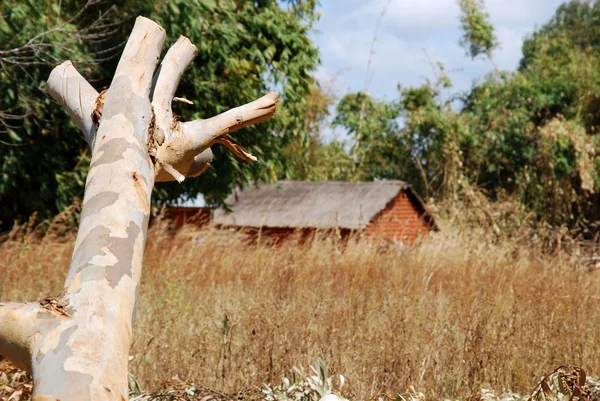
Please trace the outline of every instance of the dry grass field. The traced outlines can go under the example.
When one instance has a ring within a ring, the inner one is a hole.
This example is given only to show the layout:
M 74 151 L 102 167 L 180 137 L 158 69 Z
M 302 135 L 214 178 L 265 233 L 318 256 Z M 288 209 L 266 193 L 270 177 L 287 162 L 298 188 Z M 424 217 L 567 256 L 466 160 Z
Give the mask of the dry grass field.
M 478 230 L 459 229 L 446 222 L 441 232 L 430 236 L 413 248 L 388 247 L 357 238 L 344 245 L 334 237 L 321 237 L 302 245 L 292 242 L 276 247 L 267 246 L 262 238 L 250 243 L 235 232 L 185 229 L 172 236 L 158 223 L 150 228 L 131 357 L 131 371 L 146 391 L 158 390 L 173 376 L 230 394 L 245 389 L 257 391 L 266 383 L 277 383 L 294 366 L 308 366 L 313 357 L 326 361 L 331 374 L 343 374 L 347 380 L 342 392 L 348 398 L 370 399 L 382 393 L 393 395 L 410 391 L 422 392 L 427 399 L 464 399 L 484 388 L 499 392 L 529 393 L 541 376 L 561 364 L 581 365 L 591 376 L 597 376 L 600 363 L 600 272 L 576 252 L 559 245 L 542 253 L 542 244 L 499 238 Z M 47 238 L 35 241 L 25 232 L 0 246 L 0 299 L 7 301 L 35 300 L 60 292 L 71 255 L 73 241 Z

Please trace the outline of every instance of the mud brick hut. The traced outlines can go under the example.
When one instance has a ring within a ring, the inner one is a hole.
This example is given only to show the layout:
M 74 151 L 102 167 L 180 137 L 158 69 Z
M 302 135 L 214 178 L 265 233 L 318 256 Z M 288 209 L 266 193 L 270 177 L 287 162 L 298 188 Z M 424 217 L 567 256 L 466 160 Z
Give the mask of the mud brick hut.
M 410 243 L 432 230 L 438 230 L 434 219 L 410 185 L 401 181 L 391 181 L 356 183 L 342 182 L 307 182 L 281 181 L 276 184 L 255 186 L 236 191 L 225 202 L 229 210 L 215 209 L 212 223 L 218 226 L 245 229 L 260 229 L 262 235 L 283 239 L 295 232 L 308 235 L 317 230 L 337 230 L 344 237 L 354 232 L 363 231 L 369 236 Z
M 168 210 L 168 215 L 174 223 L 174 227 L 178 229 L 182 227 L 185 224 L 192 224 L 199 227 L 204 227 L 211 223 L 212 219 L 212 209 L 204 206 L 204 200 L 202 197 L 200 200 L 194 199 L 178 205 L 171 205 Z

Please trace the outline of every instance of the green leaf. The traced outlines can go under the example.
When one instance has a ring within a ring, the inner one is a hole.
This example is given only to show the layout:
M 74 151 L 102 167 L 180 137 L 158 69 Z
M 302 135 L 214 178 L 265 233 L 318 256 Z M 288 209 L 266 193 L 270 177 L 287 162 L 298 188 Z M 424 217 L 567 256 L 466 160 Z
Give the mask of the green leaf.
M 7 128 L 7 131 L 9 135 L 12 140 L 18 142 L 22 142 L 22 138 L 12 129 L 11 128 Z

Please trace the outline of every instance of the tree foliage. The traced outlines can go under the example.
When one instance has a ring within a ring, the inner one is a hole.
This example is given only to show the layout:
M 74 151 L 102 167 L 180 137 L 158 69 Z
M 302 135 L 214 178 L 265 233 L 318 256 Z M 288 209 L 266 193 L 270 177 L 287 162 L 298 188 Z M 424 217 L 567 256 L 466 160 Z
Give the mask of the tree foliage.
M 2 173 L 0 180 L 0 220 L 9 225 L 15 217 L 25 218 L 35 211 L 50 215 L 70 204 L 74 198 L 82 196 L 89 154 L 81 135 L 66 115 L 40 90 L 52 67 L 66 59 L 72 59 L 76 67 L 99 89 L 109 85 L 122 45 L 137 15 L 144 15 L 169 28 L 168 44 L 174 42 L 181 33 L 198 45 L 199 55 L 184 78 L 177 95 L 195 101 L 193 106 L 183 105 L 176 111 L 186 120 L 209 117 L 252 100 L 273 89 L 280 93 L 281 102 L 276 118 L 267 123 L 240 131 L 236 136 L 241 143 L 249 144 L 252 152 L 259 157 L 259 162 L 244 167 L 227 152 L 217 146 L 213 147 L 215 160 L 211 168 L 199 178 L 180 185 L 160 185 L 155 192 L 155 199 L 164 200 L 204 193 L 210 202 L 218 202 L 226 196 L 232 187 L 256 180 L 270 180 L 291 169 L 284 152 L 291 142 L 305 142 L 306 132 L 303 116 L 313 81 L 312 73 L 318 61 L 318 52 L 308 36 L 316 17 L 314 0 L 293 0 L 288 2 L 236 0 L 189 0 L 155 1 L 123 0 L 118 2 L 41 0 L 37 1 L 5 0 L 0 5 L 0 154 Z M 38 35 L 45 51 L 25 53 L 26 59 L 13 61 L 2 55 L 22 47 Z
M 600 33 L 600 3 L 596 1 L 572 1 L 559 5 L 551 20 L 526 39 L 523 46 L 523 56 L 521 62 L 521 69 L 526 68 L 528 64 L 544 54 L 551 57 L 563 58 L 564 52 L 572 50 L 573 46 L 581 50 L 589 50 L 597 53 L 600 43 L 598 39 Z
M 600 55 L 596 32 L 600 15 L 600 1 L 590 3 L 574 1 L 559 7 L 554 18 L 525 41 L 523 48 L 523 60 L 518 71 L 511 73 L 494 71 L 477 83 L 466 93 L 443 98 L 441 94 L 452 85 L 441 65 L 436 82 L 428 81 L 420 87 L 400 88 L 398 100 L 384 101 L 373 99 L 361 93 L 346 95 L 339 104 L 334 122 L 343 127 L 354 141 L 352 152 L 356 179 L 376 179 L 394 178 L 408 180 L 422 193 L 428 196 L 458 198 L 476 186 L 492 199 L 504 194 L 512 195 L 550 224 L 587 225 L 599 218 L 600 164 L 600 140 L 598 134 L 600 119 Z M 465 24 L 465 15 L 472 15 L 463 10 L 462 23 L 486 32 L 477 39 L 472 28 L 463 39 L 474 45 L 468 49 L 468 55 L 488 54 L 495 45 L 492 27 L 483 22 Z M 357 140 L 356 132 L 361 124 L 365 125 L 364 139 Z M 464 7 L 480 7 L 482 3 L 462 1 Z M 393 144 L 393 150 L 385 152 L 387 144 Z M 366 106 L 361 114 L 362 101 Z M 486 21 L 486 17 L 473 21 Z
M 48 76 L 53 65 L 69 58 L 73 59 L 86 74 L 92 73 L 96 57 L 110 58 L 113 52 L 107 47 L 103 56 L 95 53 L 96 42 L 111 37 L 113 28 L 105 26 L 115 16 L 110 13 L 106 14 L 92 2 L 76 1 L 59 3 L 52 1 L 16 1 L 8 0 L 0 4 L 0 221 L 10 224 L 14 218 L 25 217 L 35 211 L 51 213 L 70 204 L 74 195 L 79 195 L 83 187 L 87 165 L 85 143 L 69 118 L 40 90 L 40 86 Z M 99 74 L 91 74 L 91 78 L 98 79 Z M 97 29 L 91 27 L 98 21 Z M 105 17 L 97 19 L 98 15 Z
M 307 134 L 303 142 L 297 141 L 291 142 L 286 151 L 286 156 L 291 167 L 287 173 L 280 174 L 280 178 L 305 181 L 316 181 L 331 180 L 346 181 L 350 179 L 353 164 L 353 160 L 346 151 L 344 144 L 337 141 L 326 141 L 323 134 L 323 128 L 329 124 L 330 108 L 335 103 L 335 98 L 330 94 L 325 93 L 320 87 L 314 86 L 306 100 L 307 102 L 304 115 L 304 124 Z
M 489 15 L 484 9 L 484 5 L 483 0 L 457 0 L 460 10 L 460 19 L 463 35 L 460 40 L 460 44 L 465 50 L 468 56 L 473 59 L 481 55 L 491 58 L 492 51 L 497 47 L 499 43 L 494 31 L 493 25 L 489 21 Z
M 349 172 L 351 180 L 363 181 L 367 180 L 393 178 L 401 174 L 401 160 L 396 160 L 391 156 L 402 149 L 399 134 L 398 120 L 400 113 L 399 105 L 395 102 L 388 103 L 375 99 L 367 94 L 360 92 L 356 94 L 349 94 L 343 97 L 337 107 L 337 113 L 333 122 L 334 126 L 343 126 L 354 139 L 350 154 L 354 161 L 352 168 Z

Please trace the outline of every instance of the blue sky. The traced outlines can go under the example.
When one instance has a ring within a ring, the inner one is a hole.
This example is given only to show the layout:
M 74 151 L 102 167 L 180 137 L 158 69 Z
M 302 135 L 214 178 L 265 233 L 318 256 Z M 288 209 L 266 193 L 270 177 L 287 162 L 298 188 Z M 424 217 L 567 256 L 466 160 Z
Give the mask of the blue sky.
M 376 39 L 372 60 L 369 93 L 377 97 L 391 99 L 397 96 L 397 83 L 404 86 L 419 85 L 428 77 L 434 78 L 432 63 L 439 61 L 444 64 L 454 85 L 454 90 L 467 90 L 475 79 L 482 77 L 491 70 L 491 63 L 487 60 L 472 61 L 466 57 L 464 51 L 458 44 L 461 33 L 459 25 L 459 10 L 456 0 L 388 0 L 352 0 L 321 0 L 320 10 L 322 15 L 315 28 L 319 31 L 311 36 L 320 50 L 322 63 L 316 74 L 323 88 L 339 96 L 351 91 L 362 90 L 373 36 L 378 18 L 385 4 L 389 3 Z M 494 53 L 494 61 L 501 70 L 514 70 L 520 61 L 523 38 L 550 19 L 563 0 L 485 0 L 486 6 L 502 46 Z

